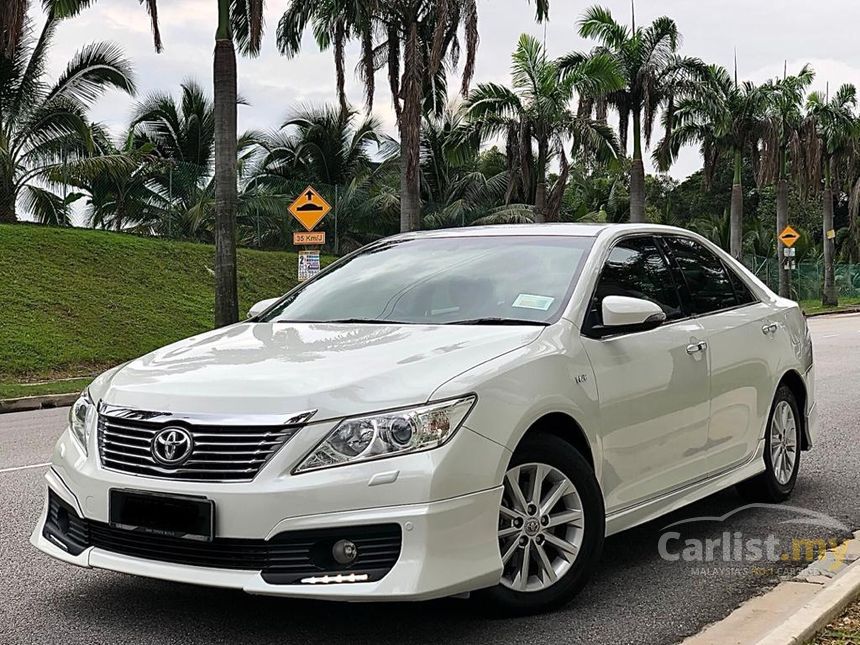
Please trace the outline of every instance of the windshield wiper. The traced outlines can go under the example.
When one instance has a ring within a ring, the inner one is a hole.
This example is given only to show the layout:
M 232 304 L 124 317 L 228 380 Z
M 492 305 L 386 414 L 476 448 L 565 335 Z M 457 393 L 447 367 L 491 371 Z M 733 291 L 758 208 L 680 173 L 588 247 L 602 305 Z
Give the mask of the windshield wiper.
M 443 324 L 456 325 L 520 325 L 543 326 L 549 326 L 548 322 L 532 320 L 497 317 L 486 317 L 480 318 L 447 322 Z

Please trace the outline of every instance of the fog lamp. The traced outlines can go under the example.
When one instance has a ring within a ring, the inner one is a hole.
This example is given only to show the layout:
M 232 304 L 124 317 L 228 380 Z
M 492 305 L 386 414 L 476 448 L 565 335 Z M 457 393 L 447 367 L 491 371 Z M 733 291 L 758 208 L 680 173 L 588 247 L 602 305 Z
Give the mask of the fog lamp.
M 332 550 L 332 556 L 336 562 L 342 565 L 346 565 L 350 564 L 356 559 L 358 552 L 356 545 L 352 542 L 348 540 L 342 539 L 334 544 Z

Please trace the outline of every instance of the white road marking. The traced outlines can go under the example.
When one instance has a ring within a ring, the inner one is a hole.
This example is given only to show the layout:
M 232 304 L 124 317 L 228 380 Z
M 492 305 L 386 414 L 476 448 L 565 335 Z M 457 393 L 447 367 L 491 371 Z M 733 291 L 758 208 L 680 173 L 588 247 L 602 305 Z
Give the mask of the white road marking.
M 825 335 L 821 337 L 823 338 L 830 338 L 839 336 L 839 334 L 828 334 L 830 335 Z
M 0 469 L 0 474 L 5 473 L 12 472 L 29 469 L 40 468 L 46 467 L 51 465 L 50 462 L 46 462 L 37 464 Z

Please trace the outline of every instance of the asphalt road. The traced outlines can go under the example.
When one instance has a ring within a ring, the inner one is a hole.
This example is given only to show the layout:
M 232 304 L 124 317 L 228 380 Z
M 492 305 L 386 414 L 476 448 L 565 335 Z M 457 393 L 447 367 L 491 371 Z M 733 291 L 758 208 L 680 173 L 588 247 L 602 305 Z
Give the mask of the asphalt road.
M 467 600 L 392 605 L 336 604 L 249 596 L 235 592 L 142 579 L 110 572 L 75 568 L 55 561 L 34 550 L 27 541 L 42 504 L 42 477 L 53 443 L 63 428 L 66 409 L 0 415 L 0 643 L 98 644 L 105 643 L 270 643 L 287 644 L 320 643 L 667 643 L 676 642 L 730 613 L 741 602 L 773 585 L 787 572 L 751 562 L 669 562 L 657 554 L 661 529 L 673 521 L 701 516 L 721 516 L 744 505 L 734 491 L 723 492 L 665 518 L 607 539 L 599 574 L 577 599 L 564 610 L 544 616 L 507 620 L 483 618 Z M 789 504 L 829 515 L 854 531 L 860 527 L 860 440 L 857 397 L 860 383 L 860 315 L 811 319 L 815 347 L 821 434 L 813 452 L 804 454 L 797 489 Z M 847 536 L 843 529 L 785 523 L 799 515 L 787 510 L 753 508 L 740 511 L 722 522 L 701 521 L 679 527 L 684 539 L 716 538 L 726 531 L 763 539 L 773 533 L 785 543 L 791 536 L 838 538 Z

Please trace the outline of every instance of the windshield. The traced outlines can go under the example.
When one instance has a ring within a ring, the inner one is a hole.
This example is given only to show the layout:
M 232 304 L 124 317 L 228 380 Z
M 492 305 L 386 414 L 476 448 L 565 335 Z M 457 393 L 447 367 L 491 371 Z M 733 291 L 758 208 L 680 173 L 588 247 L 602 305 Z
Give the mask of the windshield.
M 264 322 L 346 322 L 436 324 L 548 324 L 558 318 L 566 304 L 593 239 L 588 237 L 511 236 L 481 237 L 431 237 L 383 242 L 369 247 L 344 260 L 294 292 L 263 318 Z

